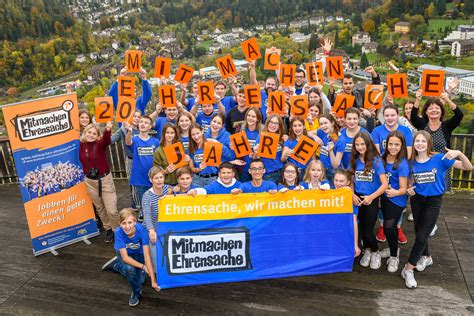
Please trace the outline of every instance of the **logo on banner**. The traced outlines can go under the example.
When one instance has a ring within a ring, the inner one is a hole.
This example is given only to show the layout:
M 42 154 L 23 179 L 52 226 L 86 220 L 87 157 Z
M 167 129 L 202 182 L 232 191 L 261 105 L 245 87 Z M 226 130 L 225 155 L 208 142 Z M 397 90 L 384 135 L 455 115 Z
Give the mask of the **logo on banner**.
M 224 271 L 228 272 L 233 271 L 249 270 L 252 269 L 251 265 L 249 243 L 250 240 L 249 231 L 246 227 L 237 227 L 235 228 L 194 230 L 186 232 L 171 232 L 165 236 L 165 254 L 168 258 L 168 273 L 171 275 L 179 275 L 206 272 Z
M 67 99 L 60 107 L 32 112 L 25 115 L 17 116 L 11 121 L 14 124 L 16 133 L 21 141 L 28 141 L 63 133 L 73 129 L 70 112 L 74 106 L 73 102 Z
M 431 172 L 427 172 L 417 173 L 414 174 L 414 179 L 417 184 L 434 183 L 436 182 L 436 177 L 437 169 L 435 168 L 433 168 Z

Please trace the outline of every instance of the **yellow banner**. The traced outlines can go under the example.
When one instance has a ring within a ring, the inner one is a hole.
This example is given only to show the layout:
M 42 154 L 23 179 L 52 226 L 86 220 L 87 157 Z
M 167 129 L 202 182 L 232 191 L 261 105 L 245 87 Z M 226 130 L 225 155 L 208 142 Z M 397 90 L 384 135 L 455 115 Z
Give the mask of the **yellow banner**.
M 177 196 L 169 196 L 159 201 L 159 222 L 199 221 L 262 217 L 327 214 L 340 214 L 353 212 L 352 198 L 352 192 L 349 188 L 323 191 L 317 190 L 291 191 L 283 193 L 272 194 L 266 193 L 233 195 L 229 194 L 201 196 L 195 196 L 195 197 L 183 195 Z

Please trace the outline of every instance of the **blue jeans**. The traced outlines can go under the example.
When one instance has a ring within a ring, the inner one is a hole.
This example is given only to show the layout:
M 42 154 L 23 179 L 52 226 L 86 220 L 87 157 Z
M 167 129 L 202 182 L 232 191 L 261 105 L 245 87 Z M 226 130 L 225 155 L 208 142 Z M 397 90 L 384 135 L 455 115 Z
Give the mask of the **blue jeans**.
M 218 179 L 217 178 L 216 176 L 206 178 L 204 177 L 199 176 L 198 174 L 193 174 L 192 177 L 193 181 L 192 184 L 197 187 L 202 188 L 214 181 Z
M 326 178 L 329 182 L 331 189 L 335 189 L 334 182 L 335 169 L 331 168 L 326 168 L 325 171 Z
M 142 269 L 134 267 L 125 263 L 124 263 L 119 251 L 117 251 L 117 257 L 118 259 L 113 268 L 115 271 L 125 277 L 129 283 L 132 289 L 133 293 L 140 294 L 142 286 L 145 280 L 146 272 Z M 141 263 L 144 263 L 144 258 L 143 254 L 130 254 L 128 256 Z
M 142 205 L 142 200 L 144 193 L 151 187 L 149 186 L 133 185 L 132 188 L 133 195 L 135 204 L 138 209 L 139 207 L 139 213 L 142 214 L 142 208 L 141 203 Z
M 380 208 L 378 214 L 378 219 L 380 223 L 380 225 L 382 225 L 384 220 L 382 211 Z M 401 225 L 403 222 L 403 213 L 402 213 L 398 220 L 397 225 L 397 226 L 401 226 Z

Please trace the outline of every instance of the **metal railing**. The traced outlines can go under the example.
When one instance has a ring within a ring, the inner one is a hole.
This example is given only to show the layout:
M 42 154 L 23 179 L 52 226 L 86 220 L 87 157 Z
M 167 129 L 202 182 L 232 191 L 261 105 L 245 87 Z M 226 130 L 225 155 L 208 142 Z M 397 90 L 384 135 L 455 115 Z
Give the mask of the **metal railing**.
M 14 163 L 12 149 L 11 151 L 9 140 L 6 138 L 0 138 L 0 184 L 18 183 L 18 178 Z M 127 178 L 125 168 L 124 150 L 121 142 L 110 145 L 109 154 L 109 160 L 113 177 L 117 179 L 123 179 Z M 474 160 L 473 152 L 474 134 L 452 134 L 451 145 L 452 149 L 457 149 L 461 151 L 473 162 Z M 456 190 L 474 190 L 474 171 L 469 171 L 453 170 L 452 175 L 452 187 Z

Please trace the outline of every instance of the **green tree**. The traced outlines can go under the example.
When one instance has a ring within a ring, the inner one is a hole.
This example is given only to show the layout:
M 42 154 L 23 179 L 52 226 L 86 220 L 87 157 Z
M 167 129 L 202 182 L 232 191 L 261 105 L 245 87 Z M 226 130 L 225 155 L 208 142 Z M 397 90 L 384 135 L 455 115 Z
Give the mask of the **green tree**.
M 364 52 L 361 57 L 360 64 L 361 69 L 364 69 L 368 67 L 369 65 L 369 63 L 366 53 Z
M 316 33 L 312 33 L 309 40 L 308 51 L 309 52 L 311 53 L 315 51 L 319 46 L 319 39 Z

